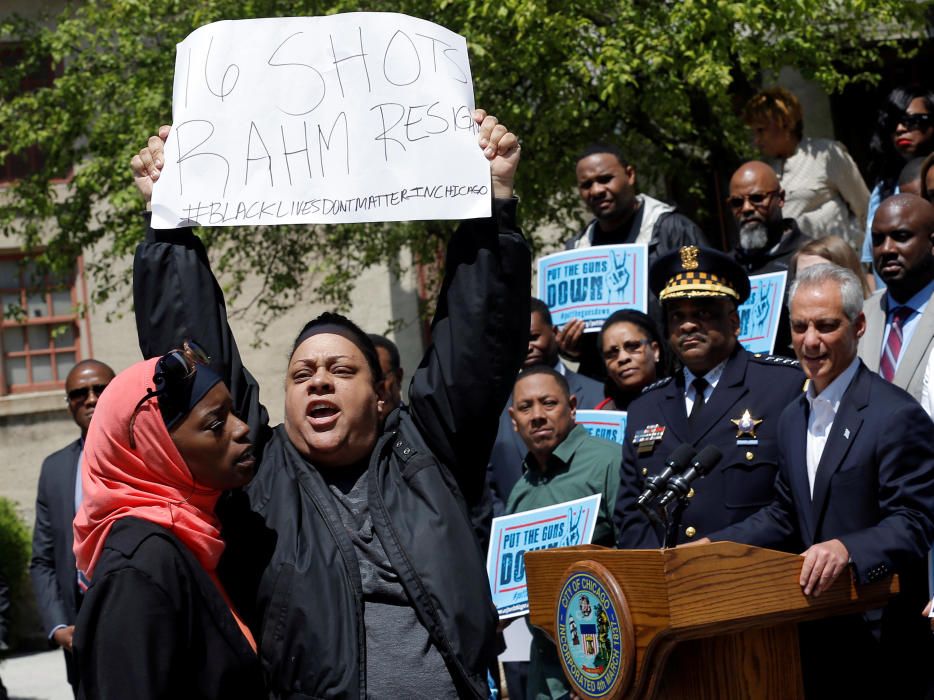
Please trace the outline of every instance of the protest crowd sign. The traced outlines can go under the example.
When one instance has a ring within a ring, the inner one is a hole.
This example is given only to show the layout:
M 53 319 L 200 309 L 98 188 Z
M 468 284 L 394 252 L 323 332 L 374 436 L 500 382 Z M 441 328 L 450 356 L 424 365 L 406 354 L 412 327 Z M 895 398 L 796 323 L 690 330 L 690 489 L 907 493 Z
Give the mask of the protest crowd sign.
M 621 309 L 647 310 L 647 252 L 645 246 L 632 244 L 591 247 L 557 253 L 539 258 L 537 262 L 537 296 L 548 305 L 554 325 L 561 326 L 575 318 L 585 321 L 585 332 L 596 332 L 611 314 Z
M 600 493 L 594 495 L 545 507 L 493 519 L 490 543 L 487 560 L 487 569 L 494 603 L 502 620 L 524 614 L 528 611 L 528 595 L 525 575 L 524 554 L 529 551 L 587 544 L 591 542 L 601 499 Z
M 745 349 L 751 352 L 768 354 L 773 353 L 781 315 L 787 276 L 786 271 L 750 276 L 750 296 L 738 309 L 740 324 L 740 332 L 739 341 Z
M 620 445 L 624 445 L 627 416 L 627 412 L 621 411 L 586 409 L 577 409 L 575 415 L 575 423 L 584 427 L 591 436 L 601 438 Z
M 160 228 L 199 225 L 287 224 L 477 218 L 490 215 L 490 167 L 476 143 L 471 72 L 464 38 L 428 21 L 393 13 L 348 13 L 335 16 L 224 21 L 200 27 L 178 45 L 173 89 L 173 127 L 165 147 L 166 163 L 153 194 L 153 227 Z

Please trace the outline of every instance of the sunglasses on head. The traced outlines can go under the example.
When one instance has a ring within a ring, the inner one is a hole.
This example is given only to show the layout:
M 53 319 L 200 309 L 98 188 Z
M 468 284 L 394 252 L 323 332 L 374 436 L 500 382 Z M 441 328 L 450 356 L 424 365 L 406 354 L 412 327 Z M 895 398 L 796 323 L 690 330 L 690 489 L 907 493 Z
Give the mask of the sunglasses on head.
M 778 192 L 778 190 L 762 193 L 754 193 L 747 195 L 737 195 L 728 197 L 726 201 L 732 209 L 741 209 L 747 199 L 754 206 L 761 205 Z
M 899 115 L 895 115 L 890 118 L 890 124 L 893 129 L 900 124 L 910 131 L 915 130 L 925 130 L 931 125 L 931 115 L 927 113 L 905 113 Z
M 158 360 L 153 378 L 155 388 L 148 389 L 146 395 L 141 398 L 134 409 L 129 425 L 129 442 L 131 448 L 136 449 L 134 433 L 135 420 L 141 407 L 147 400 L 177 391 L 194 377 L 198 365 L 209 365 L 210 357 L 198 344 L 191 340 L 187 339 L 182 343 L 182 347 L 171 350 Z
M 67 400 L 73 402 L 83 402 L 87 400 L 92 390 L 95 396 L 100 397 L 107 386 L 107 384 L 94 384 L 73 389 L 67 392 Z

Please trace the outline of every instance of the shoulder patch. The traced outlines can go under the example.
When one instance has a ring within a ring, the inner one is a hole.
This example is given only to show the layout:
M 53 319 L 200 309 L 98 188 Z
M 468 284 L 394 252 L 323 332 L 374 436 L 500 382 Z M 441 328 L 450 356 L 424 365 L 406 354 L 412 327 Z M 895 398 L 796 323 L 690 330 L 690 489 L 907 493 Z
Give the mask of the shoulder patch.
M 642 391 L 643 394 L 648 392 L 665 386 L 671 381 L 672 381 L 673 377 L 666 377 L 651 384 L 645 387 Z
M 750 356 L 750 360 L 760 364 L 783 366 L 798 368 L 800 368 L 800 364 L 798 360 L 780 356 L 757 353 Z

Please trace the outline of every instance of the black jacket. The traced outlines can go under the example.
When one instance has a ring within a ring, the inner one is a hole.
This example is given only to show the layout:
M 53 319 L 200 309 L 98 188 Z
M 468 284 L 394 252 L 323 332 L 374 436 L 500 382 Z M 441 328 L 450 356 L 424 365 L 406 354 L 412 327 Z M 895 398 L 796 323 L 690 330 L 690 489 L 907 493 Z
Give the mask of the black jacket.
M 368 464 L 369 504 L 374 528 L 419 618 L 444 659 L 462 697 L 487 697 L 486 669 L 495 659 L 497 618 L 490 597 L 483 556 L 472 531 L 466 508 L 481 496 L 487 462 L 502 409 L 527 348 L 531 256 L 514 223 L 514 202 L 496 202 L 494 218 L 463 222 L 449 244 L 445 278 L 432 328 L 433 342 L 412 379 L 408 405 L 391 413 Z M 236 411 L 249 422 L 260 459 L 258 475 L 245 491 L 234 493 L 219 506 L 228 546 L 220 575 L 237 601 L 255 600 L 252 622 L 273 698 L 365 698 L 365 635 L 359 567 L 351 541 L 334 512 L 331 495 L 317 470 L 299 455 L 281 427 L 270 430 L 252 377 L 242 366 L 226 317 L 222 294 L 209 269 L 202 245 L 189 231 L 151 232 L 135 257 L 134 288 L 141 349 L 147 358 L 164 352 L 189 335 L 204 345 L 229 381 Z
M 77 580 L 75 558 L 73 551 L 73 521 L 75 517 L 75 487 L 81 444 L 80 438 L 50 455 L 43 461 L 38 485 L 30 571 L 38 609 L 46 636 L 58 625 L 74 625 L 77 614 Z
M 90 700 L 251 700 L 265 697 L 260 664 L 217 588 L 191 552 L 168 530 L 147 521 L 127 516 L 116 523 L 108 535 L 90 587 L 84 599 L 76 625 L 74 648 L 80 676 L 78 698 Z

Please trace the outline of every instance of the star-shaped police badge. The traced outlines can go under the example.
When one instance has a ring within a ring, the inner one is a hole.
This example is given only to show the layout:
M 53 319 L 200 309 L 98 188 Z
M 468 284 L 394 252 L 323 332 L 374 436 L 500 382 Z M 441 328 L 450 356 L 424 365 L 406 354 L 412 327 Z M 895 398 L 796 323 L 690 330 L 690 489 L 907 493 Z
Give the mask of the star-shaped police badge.
M 730 419 L 733 424 L 737 427 L 737 432 L 736 437 L 738 438 L 746 436 L 755 439 L 756 437 L 755 431 L 757 426 L 762 422 L 762 419 L 753 419 L 747 408 L 739 419 Z

